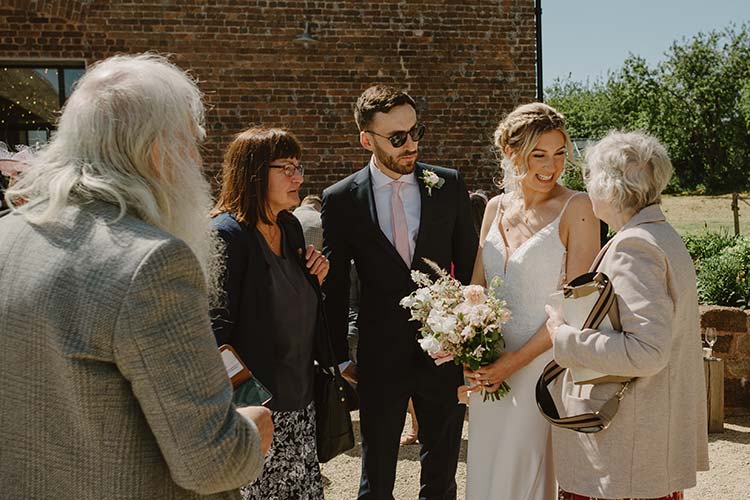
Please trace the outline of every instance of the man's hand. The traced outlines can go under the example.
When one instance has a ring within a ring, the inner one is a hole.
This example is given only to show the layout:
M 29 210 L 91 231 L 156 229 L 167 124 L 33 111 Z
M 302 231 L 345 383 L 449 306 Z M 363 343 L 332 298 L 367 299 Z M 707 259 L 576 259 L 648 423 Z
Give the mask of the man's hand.
M 254 422 L 259 432 L 263 454 L 265 456 L 271 446 L 274 428 L 271 411 L 267 408 L 258 406 L 246 407 L 238 408 L 236 412 Z

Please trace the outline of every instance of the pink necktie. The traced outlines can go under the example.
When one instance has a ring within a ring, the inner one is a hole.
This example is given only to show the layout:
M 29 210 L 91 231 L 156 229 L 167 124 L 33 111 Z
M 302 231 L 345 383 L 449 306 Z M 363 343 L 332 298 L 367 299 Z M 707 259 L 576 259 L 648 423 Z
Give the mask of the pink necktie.
M 393 242 L 396 249 L 408 267 L 410 267 L 412 259 L 410 249 L 407 222 L 402 200 L 399 193 L 401 187 L 404 183 L 400 181 L 393 181 L 391 184 L 392 189 L 391 198 L 392 220 Z

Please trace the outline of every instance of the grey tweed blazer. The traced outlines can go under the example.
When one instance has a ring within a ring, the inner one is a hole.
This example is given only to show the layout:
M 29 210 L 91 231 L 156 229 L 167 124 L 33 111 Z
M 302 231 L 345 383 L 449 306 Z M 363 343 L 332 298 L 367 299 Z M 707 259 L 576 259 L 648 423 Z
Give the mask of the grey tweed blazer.
M 0 219 L 0 489 L 2 499 L 148 499 L 239 498 L 237 488 L 253 480 L 261 471 L 263 461 L 257 428 L 237 413 L 231 403 L 231 388 L 211 333 L 204 281 L 196 258 L 184 243 L 130 215 L 113 224 L 118 209 L 101 201 L 65 209 L 55 225 L 34 226 L 16 212 Z

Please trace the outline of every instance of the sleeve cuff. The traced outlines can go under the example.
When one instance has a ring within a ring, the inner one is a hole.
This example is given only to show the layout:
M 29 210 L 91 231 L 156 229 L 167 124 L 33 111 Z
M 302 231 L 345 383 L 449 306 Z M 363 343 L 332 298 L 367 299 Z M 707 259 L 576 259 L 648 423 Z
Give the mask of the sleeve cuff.
M 581 331 L 567 324 L 563 324 L 554 329 L 553 340 L 553 356 L 558 365 L 565 368 L 583 367 L 576 360 L 572 351 L 575 347 L 577 336 Z

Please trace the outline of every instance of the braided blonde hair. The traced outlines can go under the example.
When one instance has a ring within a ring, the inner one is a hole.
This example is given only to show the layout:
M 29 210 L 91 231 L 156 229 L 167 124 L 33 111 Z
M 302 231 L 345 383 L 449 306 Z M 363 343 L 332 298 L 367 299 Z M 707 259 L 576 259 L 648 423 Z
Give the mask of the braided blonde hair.
M 501 167 L 503 171 L 503 178 L 499 185 L 507 191 L 518 191 L 522 180 L 528 172 L 528 158 L 543 133 L 555 130 L 559 131 L 563 134 L 568 154 L 572 149 L 572 143 L 565 127 L 565 120 L 563 115 L 550 106 L 539 102 L 535 102 L 519 106 L 505 117 L 500 123 L 494 133 L 494 143 L 501 155 Z M 510 155 L 506 154 L 508 147 L 511 151 Z

